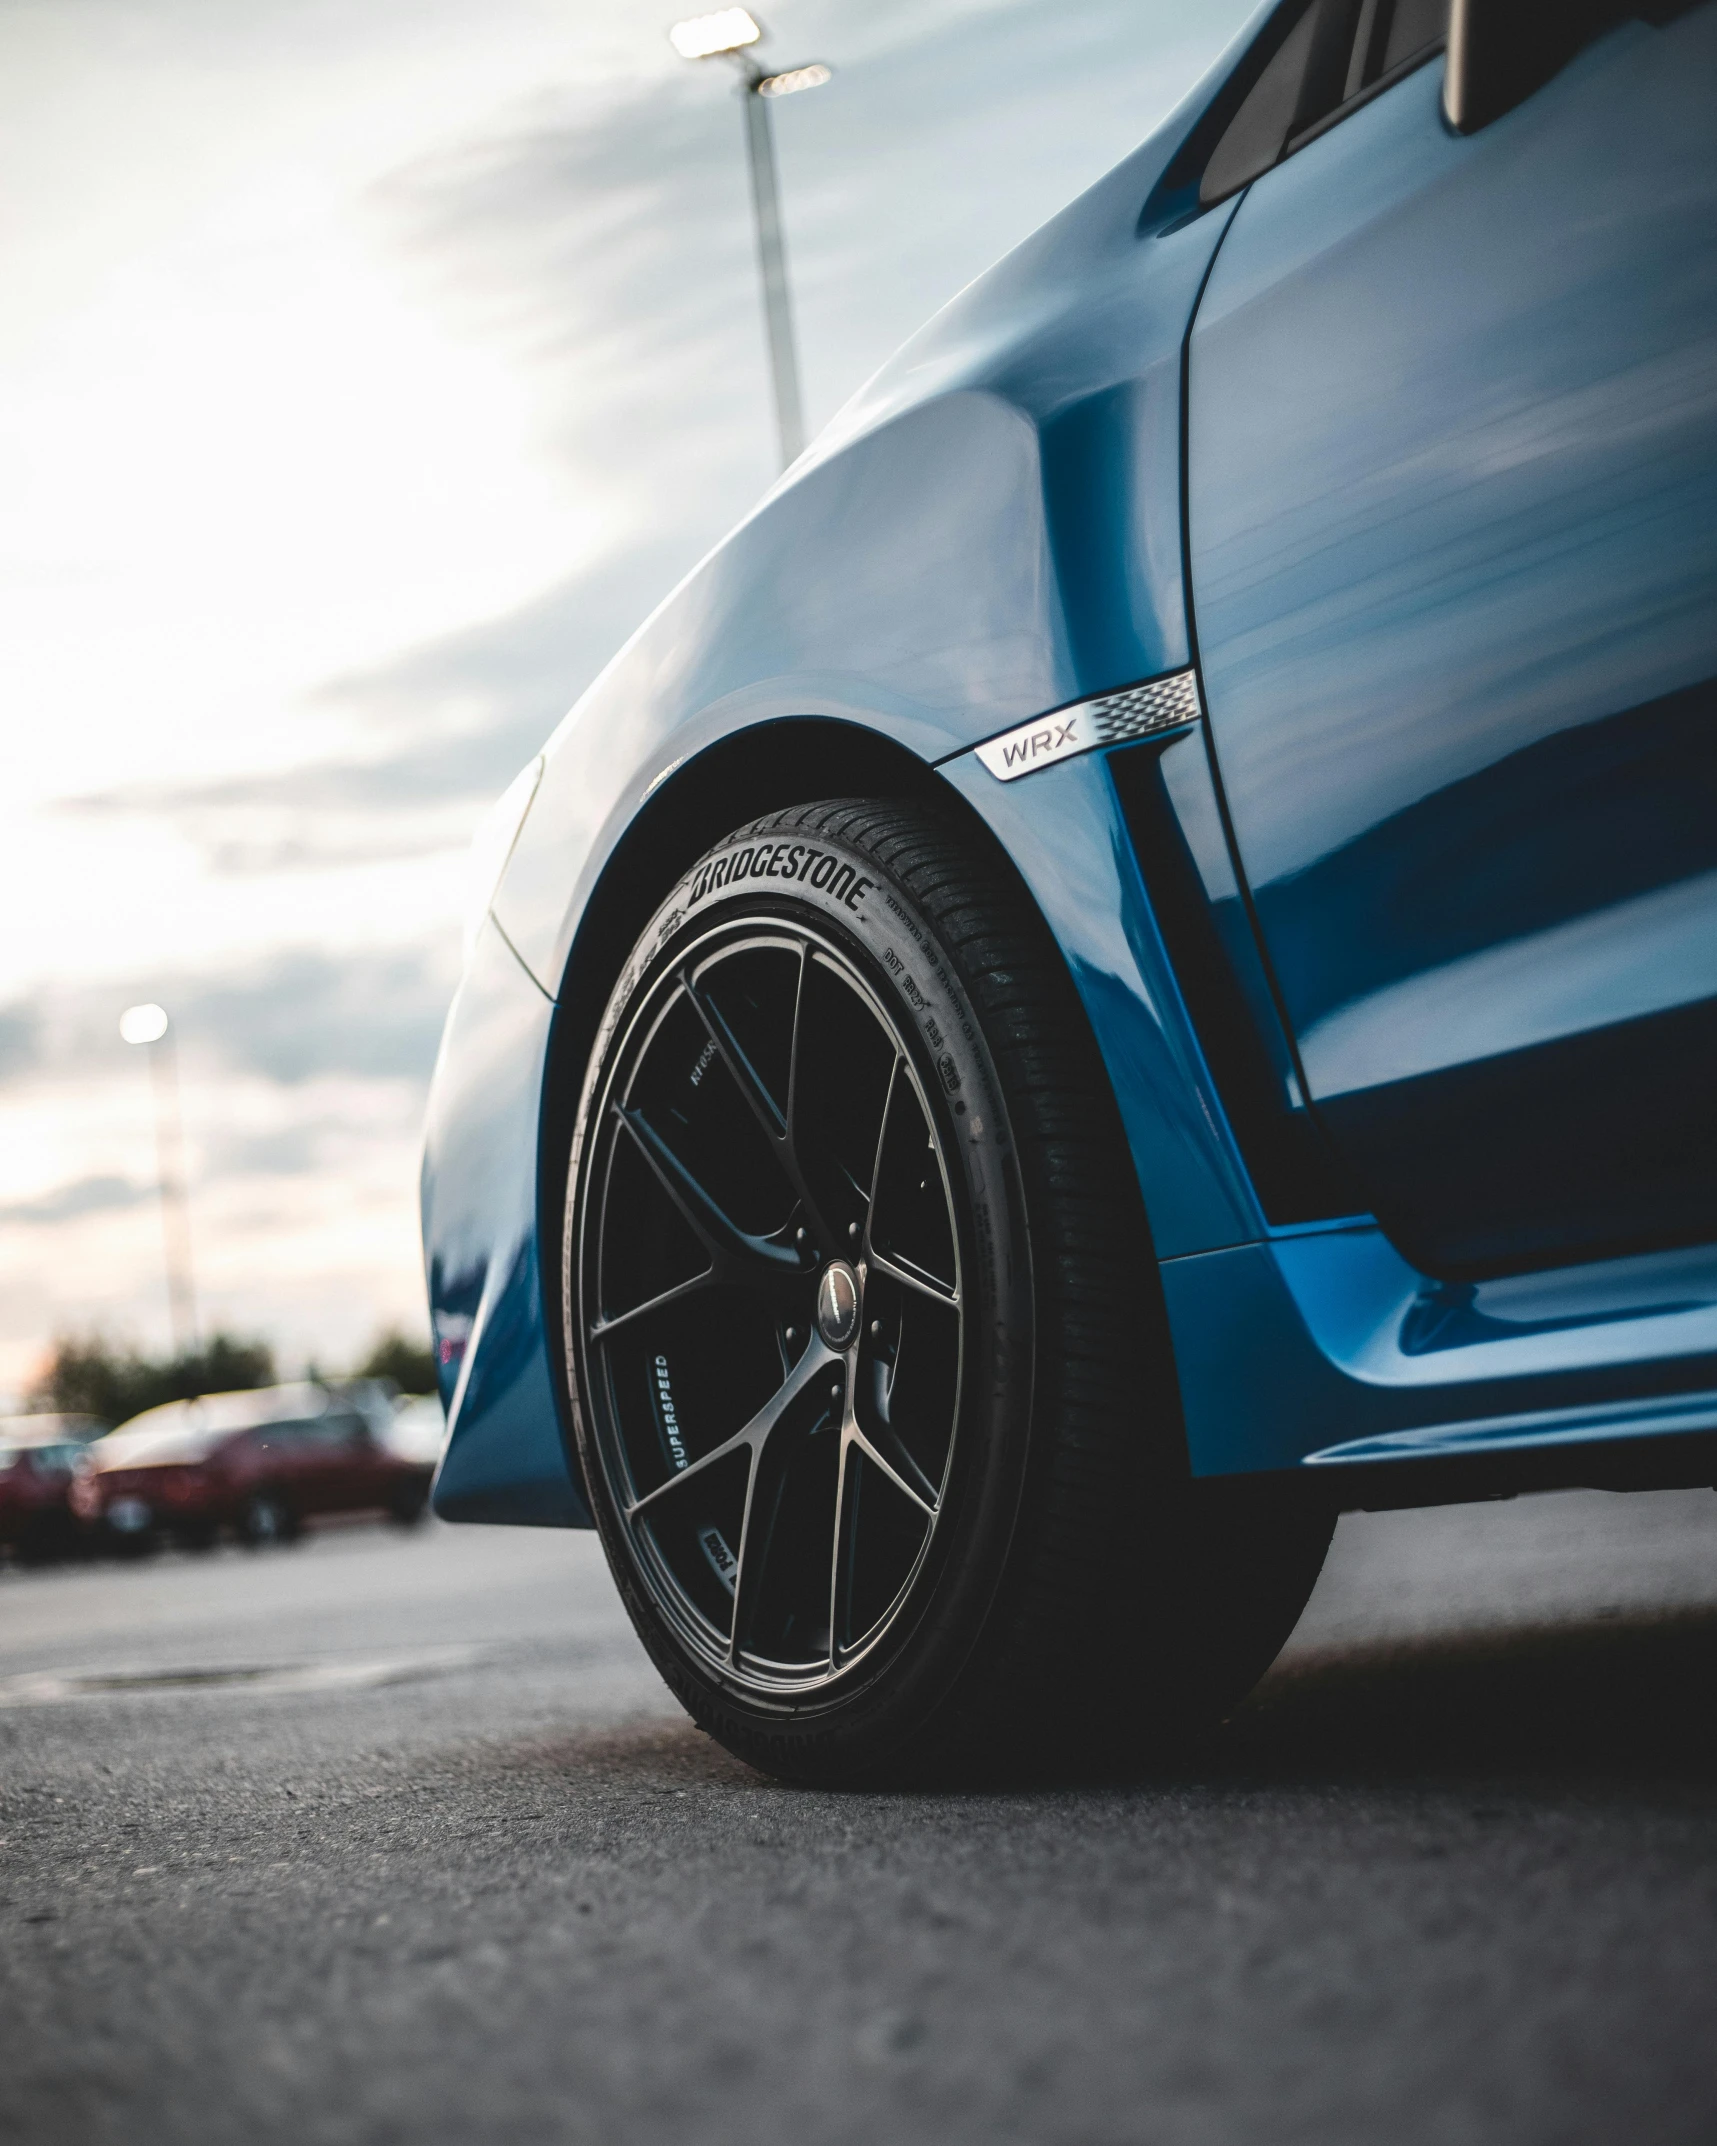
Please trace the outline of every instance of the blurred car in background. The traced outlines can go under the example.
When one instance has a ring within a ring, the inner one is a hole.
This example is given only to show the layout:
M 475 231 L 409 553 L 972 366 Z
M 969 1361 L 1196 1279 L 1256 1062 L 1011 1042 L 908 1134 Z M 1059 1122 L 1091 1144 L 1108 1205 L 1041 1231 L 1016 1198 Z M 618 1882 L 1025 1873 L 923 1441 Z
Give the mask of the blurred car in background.
M 225 1530 L 252 1547 L 289 1540 L 312 1518 L 372 1511 L 409 1526 L 424 1513 L 433 1461 L 409 1457 L 389 1440 L 391 1409 L 383 1396 L 305 1382 L 163 1404 L 123 1425 L 89 1453 L 71 1489 L 71 1510 L 112 1549 L 140 1554 L 168 1539 L 185 1548 L 211 1548 Z
M 74 1476 L 90 1442 L 106 1427 L 92 1416 L 46 1414 L 0 1419 L 0 1542 L 22 1563 L 40 1563 L 71 1553 L 79 1546 L 80 1531 L 68 1499 Z

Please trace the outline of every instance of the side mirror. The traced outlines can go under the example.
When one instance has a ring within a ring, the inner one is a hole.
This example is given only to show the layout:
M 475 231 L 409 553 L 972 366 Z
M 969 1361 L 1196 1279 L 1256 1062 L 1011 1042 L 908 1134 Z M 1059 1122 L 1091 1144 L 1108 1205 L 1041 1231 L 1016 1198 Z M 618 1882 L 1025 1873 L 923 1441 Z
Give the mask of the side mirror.
M 1443 98 L 1444 114 L 1452 131 L 1469 136 L 1501 117 L 1550 81 L 1586 44 L 1632 14 L 1650 14 L 1652 9 L 1628 5 L 1625 0 L 1451 0 Z

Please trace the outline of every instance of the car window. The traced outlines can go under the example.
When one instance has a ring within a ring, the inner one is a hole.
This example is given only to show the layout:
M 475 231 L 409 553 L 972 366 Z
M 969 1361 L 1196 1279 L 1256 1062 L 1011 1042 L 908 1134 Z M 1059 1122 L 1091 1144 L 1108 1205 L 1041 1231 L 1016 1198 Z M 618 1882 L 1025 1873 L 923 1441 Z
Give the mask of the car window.
M 182 1404 L 165 1404 L 162 1410 L 151 1412 L 151 1419 L 161 1416 L 165 1421 L 133 1419 L 146 1425 L 141 1430 L 121 1429 L 100 1440 L 90 1449 L 94 1466 L 104 1470 L 161 1464 L 196 1464 L 206 1459 L 220 1442 L 219 1436 L 190 1425 L 183 1413 L 168 1415 L 168 1409 L 182 1410 Z
M 365 1431 L 362 1421 L 357 1415 L 341 1413 L 305 1420 L 286 1421 L 261 1427 L 258 1434 L 262 1442 L 275 1449 L 289 1447 L 295 1450 L 345 1448 L 360 1439 Z
M 320 1425 L 317 1419 L 305 1420 L 284 1420 L 259 1426 L 255 1434 L 258 1442 L 272 1450 L 303 1450 L 313 1443 Z
M 1389 73 L 1435 48 L 1447 35 L 1448 0 L 1395 0 L 1395 6 L 1385 11 L 1387 20 L 1381 53 L 1373 55 L 1376 63 L 1366 74 L 1366 82 Z
M 1206 207 L 1238 190 L 1330 124 L 1348 108 L 1436 51 L 1445 38 L 1449 0 L 1305 0 L 1278 13 L 1253 55 L 1254 77 L 1207 161 L 1199 186 L 1199 204 Z

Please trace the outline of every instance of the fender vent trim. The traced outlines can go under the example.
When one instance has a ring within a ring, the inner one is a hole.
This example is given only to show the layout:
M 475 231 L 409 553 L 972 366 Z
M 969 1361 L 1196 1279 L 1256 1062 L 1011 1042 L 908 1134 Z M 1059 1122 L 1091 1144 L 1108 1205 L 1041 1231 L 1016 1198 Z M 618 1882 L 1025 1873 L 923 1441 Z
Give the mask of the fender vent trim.
M 1013 781 L 1067 757 L 1185 729 L 1201 720 L 1202 708 L 1195 670 L 1188 668 L 1061 708 L 1033 719 L 975 747 L 983 766 L 1000 781 Z

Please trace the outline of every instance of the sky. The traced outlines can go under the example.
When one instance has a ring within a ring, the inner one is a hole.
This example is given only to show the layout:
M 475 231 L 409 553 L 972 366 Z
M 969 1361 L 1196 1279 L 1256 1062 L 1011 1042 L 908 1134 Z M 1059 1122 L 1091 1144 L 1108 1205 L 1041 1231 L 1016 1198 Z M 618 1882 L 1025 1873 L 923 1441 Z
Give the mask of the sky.
M 0 1402 L 26 1388 L 57 1335 L 98 1332 L 153 1350 L 169 1341 L 147 1064 L 116 1026 L 130 1003 L 165 1004 L 178 1045 L 200 1322 L 270 1339 L 287 1367 L 349 1364 L 385 1326 L 424 1329 L 415 1189 L 426 1083 L 457 971 L 473 827 L 630 630 L 770 483 L 774 446 L 738 103 L 728 68 L 678 60 L 664 38 L 672 6 L 595 0 L 0 0 L 0 728 L 11 807 L 0 867 L 0 1351 Z M 1143 139 L 1246 18 L 1245 0 L 781 0 L 764 12 L 770 65 L 828 62 L 831 83 L 772 105 L 809 422 L 814 432 L 930 313 Z

